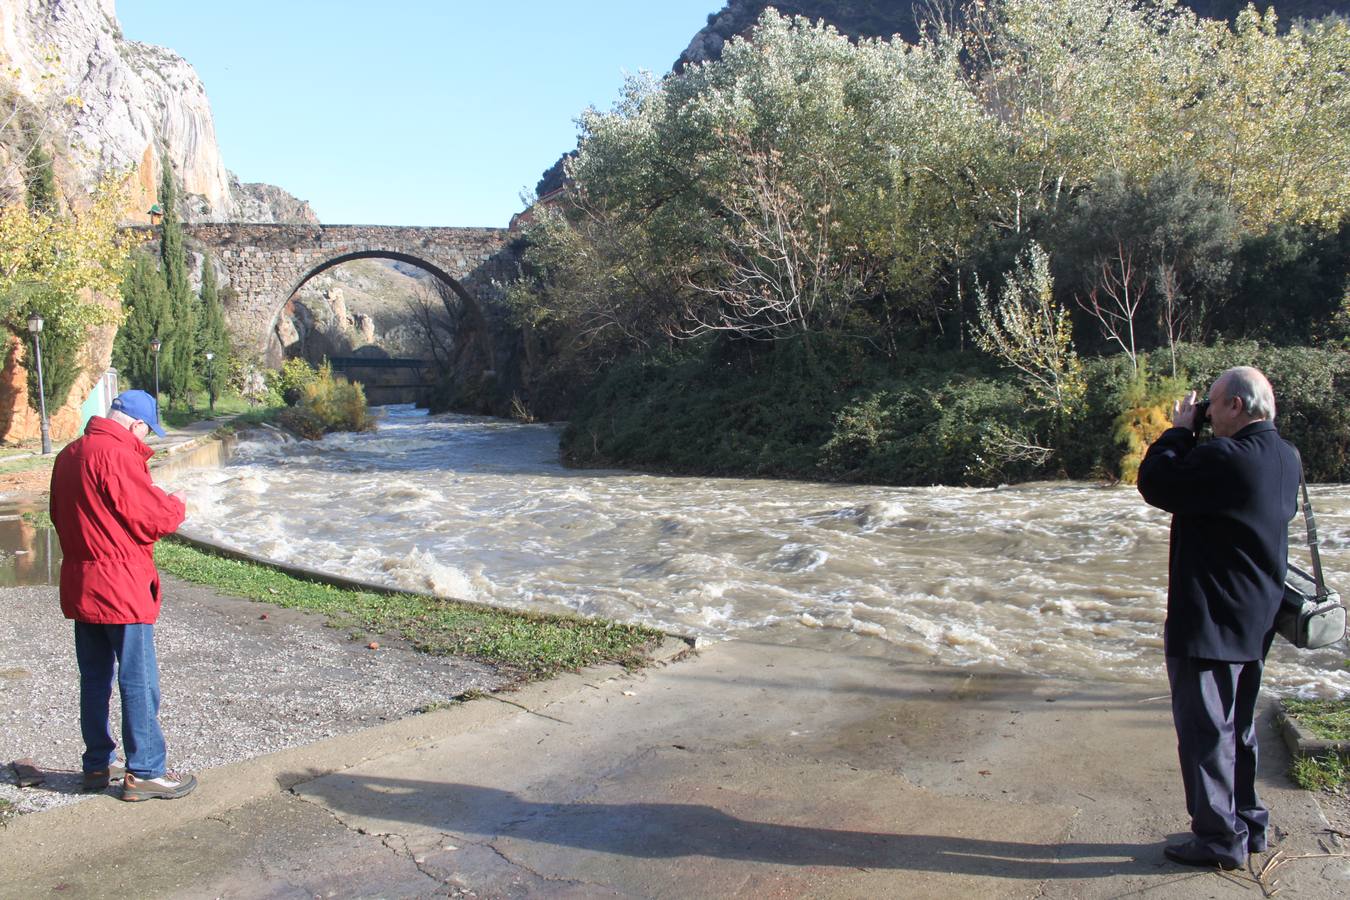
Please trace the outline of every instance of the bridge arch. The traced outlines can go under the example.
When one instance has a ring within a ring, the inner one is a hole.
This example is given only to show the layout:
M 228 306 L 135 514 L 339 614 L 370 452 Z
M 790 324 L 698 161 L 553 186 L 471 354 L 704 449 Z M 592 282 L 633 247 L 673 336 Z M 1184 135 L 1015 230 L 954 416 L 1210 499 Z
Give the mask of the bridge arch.
M 481 335 L 486 369 L 496 364 L 488 320 L 500 319 L 501 286 L 515 275 L 515 264 L 510 231 L 499 228 L 455 228 L 343 225 L 206 223 L 183 226 L 191 248 L 211 255 L 233 294 L 225 309 L 231 331 L 263 358 L 274 331 L 280 312 L 301 285 L 323 271 L 352 260 L 370 258 L 398 259 L 429 272 L 463 300 L 471 329 Z
M 491 331 L 486 317 L 477 297 L 454 276 L 434 262 L 429 261 L 422 255 L 399 250 L 364 248 L 338 252 L 316 264 L 301 262 L 302 273 L 293 280 L 289 289 L 273 301 L 273 310 L 264 335 L 263 357 L 267 358 L 274 347 L 280 347 L 280 323 L 287 306 L 306 283 L 324 272 L 350 262 L 366 259 L 387 259 L 402 262 L 427 272 L 454 293 L 463 306 L 464 334 L 481 358 L 481 368 L 492 369 L 495 356 Z

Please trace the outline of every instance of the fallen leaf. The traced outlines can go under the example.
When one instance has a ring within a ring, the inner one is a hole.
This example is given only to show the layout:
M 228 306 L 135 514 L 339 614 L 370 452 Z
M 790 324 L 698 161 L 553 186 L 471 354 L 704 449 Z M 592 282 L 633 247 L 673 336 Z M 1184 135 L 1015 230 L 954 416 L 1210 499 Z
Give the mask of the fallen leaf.
M 371 650 L 377 650 L 380 646 L 378 642 L 372 641 L 367 644 L 367 648 Z

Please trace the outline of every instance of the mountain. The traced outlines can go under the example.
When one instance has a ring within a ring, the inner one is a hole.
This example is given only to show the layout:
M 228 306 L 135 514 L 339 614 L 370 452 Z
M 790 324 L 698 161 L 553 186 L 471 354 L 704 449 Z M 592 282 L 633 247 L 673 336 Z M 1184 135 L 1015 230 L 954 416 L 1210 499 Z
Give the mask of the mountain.
M 103 173 L 112 170 L 133 170 L 135 191 L 129 217 L 138 218 L 155 202 L 162 158 L 166 154 L 183 185 L 183 217 L 189 221 L 318 222 L 310 205 L 271 185 L 242 184 L 226 169 L 217 144 L 209 102 L 203 85 L 191 65 L 172 50 L 125 39 L 116 18 L 114 0 L 3 0 L 0 4 L 0 62 L 5 70 L 0 85 L 27 101 L 58 146 L 58 175 L 67 172 L 85 189 Z
M 911 43 L 918 39 L 916 11 L 930 5 L 942 9 L 958 5 L 940 0 L 926 4 L 921 0 L 729 0 L 722 10 L 709 16 L 707 25 L 696 34 L 674 65 L 676 73 L 688 65 L 719 58 L 723 44 L 732 37 L 748 33 L 764 9 L 772 6 L 784 15 L 801 16 L 812 21 L 822 20 L 849 37 L 889 37 L 898 34 Z M 1274 5 L 1285 28 L 1296 19 L 1316 19 L 1330 14 L 1350 14 L 1350 0 L 1258 0 L 1253 4 L 1262 12 Z M 1204 17 L 1232 21 L 1253 0 L 1183 0 L 1182 4 Z

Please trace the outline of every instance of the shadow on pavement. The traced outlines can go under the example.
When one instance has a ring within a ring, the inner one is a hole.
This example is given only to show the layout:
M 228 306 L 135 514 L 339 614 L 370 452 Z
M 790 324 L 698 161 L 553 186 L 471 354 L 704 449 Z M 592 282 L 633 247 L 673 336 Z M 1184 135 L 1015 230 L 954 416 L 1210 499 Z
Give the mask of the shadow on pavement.
M 1160 843 L 1066 843 L 1038 844 L 926 834 L 855 831 L 744 820 L 707 805 L 644 802 L 630 803 L 535 803 L 508 791 L 481 786 L 339 774 L 303 784 L 296 792 L 337 812 L 422 826 L 469 840 L 512 839 L 646 859 L 694 856 L 798 866 L 825 866 L 923 871 L 1036 879 L 1102 878 L 1128 874 L 1155 874 L 1161 861 Z

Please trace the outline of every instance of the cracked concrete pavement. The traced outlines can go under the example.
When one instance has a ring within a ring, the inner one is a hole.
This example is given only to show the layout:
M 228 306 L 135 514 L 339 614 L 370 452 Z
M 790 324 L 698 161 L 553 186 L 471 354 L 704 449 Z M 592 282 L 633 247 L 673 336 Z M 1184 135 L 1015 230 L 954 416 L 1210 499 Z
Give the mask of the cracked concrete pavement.
M 1164 861 L 1161 847 L 1187 829 L 1164 686 L 1072 682 L 909 664 L 869 652 L 865 641 L 848 651 L 736 640 L 713 646 L 688 659 L 636 673 L 601 668 L 529 686 L 496 702 L 486 699 L 203 773 L 197 795 L 173 803 L 121 804 L 111 797 L 20 819 L 4 835 L 0 897 L 62 896 L 215 897 L 711 897 L 715 896 L 904 897 L 1260 897 L 1251 874 L 1189 870 Z M 1276 841 L 1254 864 L 1296 856 L 1277 869 L 1281 896 L 1328 898 L 1350 894 L 1350 867 L 1312 796 L 1293 787 L 1284 774 L 1288 761 L 1266 718 L 1260 788 L 1272 809 Z

